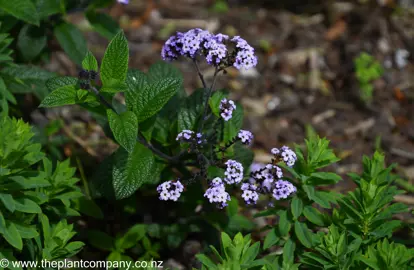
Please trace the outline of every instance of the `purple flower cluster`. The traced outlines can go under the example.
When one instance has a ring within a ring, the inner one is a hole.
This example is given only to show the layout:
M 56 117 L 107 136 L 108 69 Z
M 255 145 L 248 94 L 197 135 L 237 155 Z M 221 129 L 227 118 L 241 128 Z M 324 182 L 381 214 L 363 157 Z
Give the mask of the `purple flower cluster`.
M 200 133 L 195 133 L 194 131 L 188 130 L 184 130 L 178 134 L 176 138 L 176 140 L 181 142 L 182 143 L 191 143 L 195 142 L 197 144 L 201 144 L 206 141 L 204 140 L 202 134 Z
M 235 102 L 231 100 L 227 100 L 225 97 L 224 99 L 222 99 L 219 106 L 220 112 L 221 117 L 226 121 L 230 120 L 232 118 L 233 110 L 237 109 L 236 108 Z
M 241 141 L 242 143 L 246 145 L 250 145 L 253 140 L 254 136 L 253 135 L 250 131 L 244 130 L 240 130 L 237 136 Z
M 289 182 L 284 180 L 279 180 L 275 182 L 273 191 L 272 195 L 276 200 L 285 199 L 291 194 L 297 191 L 295 186 Z
M 293 151 L 289 148 L 290 147 L 284 146 L 279 149 L 277 148 L 273 148 L 271 151 L 271 152 L 275 157 L 280 159 L 283 161 L 284 161 L 287 166 L 292 167 L 295 163 L 297 159 L 297 157 L 294 151 Z
M 252 204 L 256 204 L 257 201 L 259 197 L 259 193 L 257 191 L 257 186 L 253 184 L 245 183 L 243 183 L 241 187 L 242 192 L 243 190 L 242 197 L 248 205 Z
M 230 195 L 225 191 L 225 187 L 223 181 L 218 177 L 216 178 L 215 178 L 210 182 L 210 186 L 206 191 L 204 195 L 204 197 L 208 198 L 209 202 L 217 204 L 217 207 L 221 209 L 225 207 L 229 204 L 226 203 L 231 200 Z
M 230 40 L 236 44 L 236 49 L 235 54 L 236 52 L 235 60 L 233 66 L 237 68 L 238 69 L 245 68 L 243 69 L 248 69 L 253 67 L 257 65 L 257 58 L 254 54 L 254 48 L 249 45 L 246 40 L 245 40 L 238 36 L 236 36 Z
M 159 199 L 162 200 L 166 201 L 168 200 L 177 201 L 184 189 L 184 186 L 180 183 L 179 179 L 175 181 L 168 181 L 161 184 L 157 187 L 157 191 L 159 194 Z
M 229 160 L 225 163 L 227 167 L 228 168 L 226 168 L 224 181 L 229 184 L 237 184 L 242 181 L 243 177 L 243 172 L 244 170 L 242 164 L 234 160 Z
M 162 58 L 167 61 L 175 60 L 180 56 L 185 56 L 194 59 L 197 55 L 201 55 L 205 57 L 208 64 L 216 66 L 223 65 L 224 67 L 233 66 L 238 69 L 243 68 L 248 69 L 257 65 L 257 58 L 254 54 L 254 48 L 249 45 L 246 41 L 238 36 L 236 36 L 231 39 L 226 35 L 222 34 L 217 34 L 215 35 L 206 30 L 195 28 L 184 33 L 178 32 L 167 40 L 164 45 L 161 52 Z M 226 43 L 231 43 L 235 44 L 235 50 L 229 53 Z
M 117 0 L 118 3 L 125 4 L 125 5 L 129 4 L 129 0 Z

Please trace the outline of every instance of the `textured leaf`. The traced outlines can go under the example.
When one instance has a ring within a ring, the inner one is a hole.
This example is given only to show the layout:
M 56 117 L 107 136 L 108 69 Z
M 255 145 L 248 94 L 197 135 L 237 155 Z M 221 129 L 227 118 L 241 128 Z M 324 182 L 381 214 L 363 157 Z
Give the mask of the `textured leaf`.
M 123 113 L 119 115 L 111 110 L 107 110 L 108 120 L 112 131 L 117 142 L 129 152 L 131 153 L 134 149 L 135 145 L 137 141 L 138 131 L 138 120 L 136 116 L 133 112 L 128 111 Z
M 54 30 L 54 34 L 62 48 L 68 55 L 76 64 L 81 65 L 83 59 L 87 52 L 87 44 L 85 39 L 81 31 L 75 26 L 71 24 L 65 23 L 59 24 Z
M 68 85 L 59 88 L 50 93 L 41 103 L 39 107 L 53 107 L 67 105 L 71 105 L 76 104 L 77 98 L 77 93 L 76 89 L 74 85 Z
M 36 5 L 40 20 L 41 19 L 46 18 L 50 16 L 51 15 L 59 13 L 64 13 L 66 8 L 62 5 L 61 7 L 61 0 L 36 0 Z
M 40 54 L 42 50 L 46 47 L 47 38 L 42 29 L 28 24 L 24 25 L 19 33 L 17 41 L 17 46 L 20 52 L 25 60 L 29 61 L 33 59 Z
M 178 115 L 178 133 L 185 129 L 194 130 L 196 126 L 198 117 L 200 117 L 203 99 L 203 95 L 204 91 L 203 89 L 197 89 L 192 95 L 188 97 L 182 102 Z
M 155 82 L 154 82 L 147 86 L 144 90 L 139 93 L 139 95 L 135 112 L 138 117 L 138 121 L 141 122 L 149 118 L 159 112 L 162 108 L 170 99 L 173 96 L 177 93 L 180 83 L 180 82 L 175 79 L 168 78 Z
M 98 63 L 96 59 L 93 54 L 89 51 L 88 51 L 82 62 L 82 68 L 89 71 L 93 71 L 97 72 L 98 70 Z
M 12 1 L 6 0 L 0 0 L 0 10 L 3 10 L 17 18 L 26 22 L 39 26 L 39 17 L 36 8 L 32 2 L 31 0 L 16 0 Z
M 78 83 L 78 79 L 74 77 L 70 77 L 67 76 L 63 77 L 57 77 L 51 78 L 46 81 L 46 85 L 49 91 L 53 91 L 63 86 L 71 85 L 75 85 Z
M 181 82 L 182 84 L 183 80 L 183 77 L 181 72 L 173 65 L 164 61 L 159 61 L 152 65 L 151 66 L 148 72 L 148 79 L 153 82 L 156 81 L 167 78 L 172 78 L 177 80 Z
M 112 40 L 109 44 L 105 52 L 101 65 L 101 70 L 100 72 L 101 80 L 104 86 L 112 81 L 111 80 L 112 78 L 121 82 L 124 82 L 126 78 L 128 67 L 128 62 L 129 54 L 128 43 L 124 34 L 121 30 Z
M 87 18 L 89 22 L 95 30 L 97 32 L 107 39 L 112 39 L 119 31 L 120 30 L 118 25 L 114 19 L 108 15 L 104 13 L 99 13 L 92 11 L 86 13 L 86 18 Z
M 115 163 L 113 169 L 113 186 L 116 199 L 122 199 L 130 196 L 144 183 L 151 177 L 154 164 L 154 158 L 151 151 L 141 144 L 137 143 L 132 153 L 128 154 L 124 149 L 118 149 L 115 155 Z
M 216 91 L 210 99 L 209 101 L 209 105 L 211 110 L 215 116 L 220 117 L 220 103 L 223 98 L 227 97 L 227 94 L 222 91 Z
M 126 83 L 127 87 L 125 94 L 125 100 L 128 110 L 136 112 L 136 107 L 138 103 L 138 99 L 140 94 L 147 86 L 148 85 L 147 76 L 145 73 L 135 69 L 131 69 L 133 70 L 128 70 L 128 71 L 125 83 Z

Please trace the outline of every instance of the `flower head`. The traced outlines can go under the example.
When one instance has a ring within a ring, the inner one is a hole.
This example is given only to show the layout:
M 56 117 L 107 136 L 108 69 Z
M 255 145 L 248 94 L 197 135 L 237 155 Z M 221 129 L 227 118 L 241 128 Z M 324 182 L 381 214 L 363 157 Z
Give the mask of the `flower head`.
M 277 181 L 276 181 L 273 187 L 273 196 L 276 200 L 285 199 L 291 194 L 295 192 L 296 192 L 296 188 L 294 185 L 287 181 L 283 180 L 279 180 Z
M 238 138 L 242 141 L 243 144 L 250 145 L 254 137 L 252 133 L 249 131 L 244 130 L 240 130 L 238 134 Z
M 253 67 L 257 65 L 257 58 L 254 53 L 254 48 L 249 45 L 246 40 L 245 40 L 238 36 L 236 36 L 231 39 L 232 42 L 236 44 L 236 48 L 235 52 L 236 54 L 234 64 L 232 65 L 238 69 L 244 68 L 242 69 L 248 69 Z
M 243 168 L 242 164 L 234 160 L 229 160 L 225 163 L 227 166 L 227 168 L 226 168 L 224 181 L 229 184 L 236 184 L 242 181 L 243 177 Z
M 237 109 L 235 104 L 232 100 L 228 100 L 225 98 L 223 99 L 222 99 L 219 106 L 220 110 L 220 114 L 222 118 L 226 121 L 230 120 L 232 118 L 233 110 Z
M 118 3 L 124 4 L 126 4 L 124 5 L 129 4 L 129 0 L 117 0 Z
M 228 205 L 227 202 L 231 200 L 230 195 L 225 191 L 225 187 L 223 183 L 219 184 L 216 183 L 220 182 L 218 180 L 222 181 L 221 180 L 220 178 L 216 178 L 211 181 L 211 186 L 206 191 L 204 195 L 204 197 L 208 198 L 209 202 L 212 203 L 216 203 L 218 208 L 223 208 Z
M 257 201 L 259 197 L 259 193 L 257 191 L 257 186 L 253 184 L 243 183 L 241 187 L 242 192 L 243 190 L 242 197 L 248 205 L 251 204 L 256 204 Z
M 188 130 L 184 130 L 178 134 L 176 138 L 177 141 L 179 141 L 183 143 L 192 143 L 201 144 L 205 142 L 205 139 L 204 139 L 202 134 L 200 133 L 195 133 L 194 131 Z
M 287 166 L 292 167 L 295 163 L 297 159 L 297 157 L 294 151 L 292 151 L 289 147 L 285 146 L 284 146 L 279 149 L 275 148 L 274 147 L 271 151 L 272 154 L 278 158 L 282 159 L 285 163 Z
M 157 192 L 160 194 L 159 199 L 167 201 L 168 200 L 177 201 L 184 189 L 184 187 L 179 180 L 175 180 L 177 181 L 167 181 L 161 184 L 157 187 Z

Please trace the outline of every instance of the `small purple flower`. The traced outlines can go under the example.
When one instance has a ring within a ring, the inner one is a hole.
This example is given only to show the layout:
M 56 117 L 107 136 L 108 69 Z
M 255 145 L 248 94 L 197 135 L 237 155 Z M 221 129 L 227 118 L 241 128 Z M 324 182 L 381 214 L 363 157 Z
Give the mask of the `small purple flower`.
M 171 61 L 176 60 L 181 54 L 182 56 L 182 43 L 181 39 L 184 33 L 178 32 L 177 31 L 176 35 L 170 37 L 165 43 L 162 49 L 161 54 L 163 60 L 167 61 Z
M 245 40 L 238 36 L 236 36 L 231 39 L 232 42 L 236 44 L 236 54 L 234 64 L 232 65 L 238 69 L 242 68 L 247 70 L 248 69 L 253 67 L 257 65 L 257 58 L 254 53 L 254 48 L 249 45 L 246 40 Z
M 232 117 L 233 110 L 237 109 L 235 104 L 232 100 L 228 100 L 225 98 L 221 100 L 219 108 L 220 108 L 220 114 L 222 118 L 226 121 L 230 120 Z
M 272 196 L 273 196 L 276 200 L 285 199 L 290 195 L 295 192 L 296 192 L 296 188 L 294 185 L 287 181 L 283 180 L 279 180 L 275 182 Z
M 175 181 L 167 181 L 161 184 L 157 187 L 157 192 L 160 194 L 159 199 L 162 200 L 166 201 L 168 200 L 177 201 L 184 189 L 184 186 L 180 183 L 179 179 Z
M 249 131 L 244 130 L 240 130 L 238 134 L 238 138 L 242 141 L 243 144 L 250 145 L 254 137 L 252 133 Z
M 229 160 L 225 163 L 227 166 L 227 168 L 226 168 L 224 181 L 229 184 L 236 184 L 242 181 L 243 177 L 243 169 L 244 171 L 242 164 L 234 160 Z
M 243 190 L 242 197 L 248 205 L 252 204 L 256 204 L 257 201 L 259 197 L 259 193 L 257 191 L 257 186 L 253 184 L 243 183 L 241 187 L 241 190 Z
M 297 159 L 297 157 L 294 151 L 292 151 L 289 147 L 285 146 L 284 146 L 279 149 L 275 148 L 274 147 L 271 151 L 272 154 L 280 158 L 285 162 L 287 166 L 292 167 L 295 163 Z
M 129 0 L 117 0 L 118 3 L 125 4 L 125 5 L 129 4 Z
M 212 203 L 216 203 L 218 208 L 223 208 L 227 206 L 227 202 L 231 200 L 230 196 L 225 190 L 224 184 L 223 183 L 215 185 L 213 184 L 219 182 L 220 178 L 216 178 L 211 181 L 212 185 L 206 191 L 204 195 L 204 197 L 208 198 L 209 202 Z
M 197 144 L 201 144 L 205 142 L 206 141 L 203 137 L 201 133 L 195 133 L 194 131 L 188 130 L 184 130 L 178 134 L 176 138 L 176 140 L 181 142 L 184 143 L 190 143 L 194 142 Z

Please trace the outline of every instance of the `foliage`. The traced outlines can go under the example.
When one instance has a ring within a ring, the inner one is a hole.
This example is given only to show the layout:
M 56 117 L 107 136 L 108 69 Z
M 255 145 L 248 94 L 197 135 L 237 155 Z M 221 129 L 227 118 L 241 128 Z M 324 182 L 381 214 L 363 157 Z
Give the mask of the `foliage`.
M 68 224 L 66 218 L 80 215 L 75 203 L 84 196 L 81 191 L 75 184 L 80 180 L 74 177 L 75 169 L 69 166 L 69 161 L 59 162 L 54 166 L 50 160 L 41 151 L 41 145 L 32 141 L 33 134 L 29 125 L 22 121 L 3 116 L 0 121 L 2 128 L 0 135 L 0 233 L 3 240 L 0 246 L 0 254 L 7 259 L 12 260 L 24 258 L 28 260 L 39 261 L 43 259 L 51 260 L 62 259 L 72 256 L 81 250 L 84 244 L 77 241 L 69 241 L 76 234 L 72 224 Z
M 363 52 L 354 60 L 355 68 L 356 72 L 356 76 L 358 80 L 360 89 L 360 96 L 362 100 L 367 103 L 370 103 L 372 100 L 374 88 L 371 82 L 381 77 L 383 73 L 383 69 L 380 63 L 372 56 L 367 53 Z

